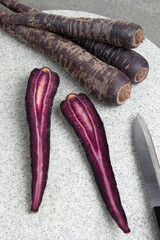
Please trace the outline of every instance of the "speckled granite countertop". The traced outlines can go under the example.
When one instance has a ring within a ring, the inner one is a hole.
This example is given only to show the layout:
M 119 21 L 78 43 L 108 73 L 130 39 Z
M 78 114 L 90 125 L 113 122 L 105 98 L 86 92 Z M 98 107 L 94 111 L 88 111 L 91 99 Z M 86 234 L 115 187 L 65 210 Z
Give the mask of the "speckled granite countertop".
M 79 93 L 85 91 L 80 85 L 55 63 L 45 56 L 21 43 L 11 37 L 0 29 L 0 44 L 1 48 L 0 55 L 1 62 L 0 71 L 0 80 L 1 84 L 0 89 L 0 144 L 1 148 L 0 181 L 0 240 L 20 239 L 57 240 L 118 240 L 137 240 L 156 239 L 156 231 L 143 182 L 142 175 L 139 169 L 138 162 L 133 143 L 132 128 L 132 124 L 138 111 L 143 116 L 151 132 L 158 156 L 160 156 L 160 64 L 160 49 L 146 39 L 144 43 L 136 50 L 144 56 L 148 61 L 150 65 L 150 71 L 147 79 L 138 85 L 133 86 L 131 98 L 123 105 L 119 107 L 109 107 L 91 98 L 103 120 L 107 135 L 110 148 L 111 159 L 123 205 L 128 219 L 129 225 L 132 231 L 130 234 L 126 235 L 120 230 L 111 218 L 106 209 L 99 194 L 87 160 L 83 150 L 75 134 L 62 115 L 59 108 L 60 102 L 71 92 Z M 25 95 L 28 78 L 32 69 L 36 67 L 40 68 L 46 65 L 58 73 L 60 77 L 60 85 L 54 102 L 51 121 L 51 143 L 50 164 L 48 182 L 41 207 L 37 214 L 33 214 L 29 213 L 31 197 L 30 190 L 31 179 L 29 145 L 29 135 L 25 110 Z M 71 16 L 94 16 L 96 15 L 80 12 L 58 11 L 56 12 Z

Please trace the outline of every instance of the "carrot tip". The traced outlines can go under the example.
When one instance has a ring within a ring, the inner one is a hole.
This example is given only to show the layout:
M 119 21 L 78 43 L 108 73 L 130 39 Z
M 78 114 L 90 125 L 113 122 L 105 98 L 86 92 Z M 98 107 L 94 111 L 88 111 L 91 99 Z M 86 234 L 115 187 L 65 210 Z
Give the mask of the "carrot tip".
M 135 82 L 138 83 L 144 80 L 146 77 L 148 73 L 148 69 L 146 68 L 142 68 L 139 72 L 138 70 L 138 74 L 137 72 L 135 79 Z
M 143 34 L 143 33 L 142 29 L 140 29 L 136 32 L 135 39 L 135 44 L 136 46 L 143 42 L 145 38 Z
M 117 96 L 117 103 L 120 105 L 124 103 L 129 97 L 130 99 L 131 93 L 131 85 L 130 84 L 126 84 L 120 88 Z
M 76 97 L 76 94 L 72 93 L 67 96 L 67 100 L 71 100 L 69 99 Z
M 33 210 L 32 209 L 31 213 L 35 213 L 34 214 L 38 212 Z
M 45 67 L 41 69 L 43 70 L 41 71 L 46 72 L 50 72 L 50 69 L 46 67 Z

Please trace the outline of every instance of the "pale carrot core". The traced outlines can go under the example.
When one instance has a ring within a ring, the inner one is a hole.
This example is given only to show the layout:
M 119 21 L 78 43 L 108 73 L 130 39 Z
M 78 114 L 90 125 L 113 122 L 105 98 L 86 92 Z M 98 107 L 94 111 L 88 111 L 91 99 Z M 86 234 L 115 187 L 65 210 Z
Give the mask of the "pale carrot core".
M 46 67 L 41 69 L 43 70 L 41 71 L 46 72 L 50 72 L 49 68 Z
M 117 100 L 118 104 L 122 104 L 130 97 L 131 93 L 131 85 L 130 84 L 126 84 L 120 88 L 117 96 Z
M 46 81 L 45 77 L 42 76 L 42 79 L 40 83 L 37 91 L 37 95 L 36 102 L 38 106 L 40 106 L 41 100 L 43 94 L 42 94 L 44 90 Z
M 69 94 L 67 97 L 67 101 L 68 100 L 72 98 L 76 97 L 76 94 L 72 93 L 73 94 Z

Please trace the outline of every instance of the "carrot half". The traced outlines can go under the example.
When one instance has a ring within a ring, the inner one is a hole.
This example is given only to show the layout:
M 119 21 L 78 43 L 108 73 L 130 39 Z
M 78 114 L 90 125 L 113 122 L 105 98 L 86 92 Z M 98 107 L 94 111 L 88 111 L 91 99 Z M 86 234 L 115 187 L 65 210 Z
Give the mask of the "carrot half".
M 62 102 L 60 106 L 62 112 L 65 117 L 74 129 L 81 143 L 84 148 L 85 152 L 91 166 L 99 191 L 108 210 L 111 215 L 121 229 L 126 233 L 130 232 L 127 221 L 125 213 L 122 206 L 120 198 L 110 160 L 109 151 L 107 140 L 103 123 L 100 117 L 93 104 L 88 97 L 84 94 L 77 94 L 79 95 L 73 94 L 68 95 L 65 101 Z
M 31 73 L 28 83 L 26 94 L 26 107 L 27 117 L 30 133 L 30 142 L 31 158 L 32 180 L 32 206 L 31 208 L 32 212 L 37 212 L 41 203 L 44 192 L 46 185 L 48 173 L 49 160 L 50 142 L 50 118 L 53 101 L 55 95 L 59 84 L 59 79 L 58 75 L 46 67 L 41 69 L 34 69 Z
M 68 38 L 85 38 L 107 43 L 108 44 L 115 45 L 121 47 L 127 48 L 128 49 L 136 47 L 144 40 L 143 30 L 139 25 L 132 22 L 119 20 L 114 20 L 102 18 L 74 18 L 58 15 L 44 13 L 25 5 L 17 1 L 11 0 L 7 1 L 0 0 L 0 4 L 1 3 L 6 6 L 15 11 L 19 12 L 21 13 L 12 14 L 5 19 L 5 22 L 13 24 L 19 24 L 27 26 L 35 27 L 41 29 L 45 29 L 55 33 L 59 34 Z
M 117 68 L 121 71 L 125 73 L 129 78 L 133 84 L 139 83 L 141 82 L 147 77 L 149 69 L 149 65 L 146 59 L 142 56 L 136 52 L 132 50 L 128 50 L 114 46 L 108 45 L 104 43 L 100 42 L 96 42 L 88 39 L 77 39 L 79 40 L 74 40 L 74 42 L 82 47 L 101 60 L 107 63 L 108 64 L 113 66 Z
M 69 73 L 76 79 L 84 86 L 86 90 L 96 97 L 101 101 L 109 104 L 120 105 L 124 103 L 130 96 L 131 88 L 131 84 L 129 78 L 123 73 L 117 69 L 101 61 L 91 54 L 79 46 L 65 38 L 56 34 L 47 31 L 19 25 L 6 24 L 0 20 L 0 26 L 10 34 L 28 45 L 40 51 L 50 57 L 58 63 Z M 0 18 L 1 20 L 4 16 L 4 12 L 1 11 Z

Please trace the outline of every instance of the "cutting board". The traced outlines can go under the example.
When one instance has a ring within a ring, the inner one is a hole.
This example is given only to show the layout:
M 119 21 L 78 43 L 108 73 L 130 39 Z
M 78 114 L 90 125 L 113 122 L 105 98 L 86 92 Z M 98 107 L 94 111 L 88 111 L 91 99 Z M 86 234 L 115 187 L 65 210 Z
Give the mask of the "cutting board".
M 70 76 L 56 63 L 40 53 L 14 39 L 0 29 L 0 57 L 1 61 L 0 68 L 0 142 L 1 149 L 0 160 L 0 239 L 47 240 L 107 240 L 126 240 L 134 240 L 157 239 L 156 231 L 143 180 L 133 142 L 132 126 L 137 113 L 141 114 L 150 129 L 158 156 L 160 155 L 160 49 L 147 39 L 135 50 L 148 60 L 150 67 L 149 75 L 141 84 L 132 86 L 132 97 L 119 107 L 110 107 L 99 102 L 91 96 Z M 109 144 L 111 160 L 121 198 L 128 220 L 129 225 L 132 233 L 126 235 L 120 230 L 110 216 L 100 196 L 86 157 L 81 145 L 74 132 L 62 115 L 59 106 L 70 92 L 81 93 L 87 93 L 93 102 L 104 123 Z M 29 75 L 33 68 L 40 68 L 45 66 L 49 67 L 59 74 L 60 80 L 59 88 L 54 101 L 51 119 L 51 142 L 50 163 L 47 186 L 39 212 L 35 214 L 30 214 L 31 198 L 31 178 L 30 161 L 29 134 L 25 109 L 25 94 Z M 76 17 L 98 17 L 91 13 L 70 11 L 47 11 L 53 13 Z

